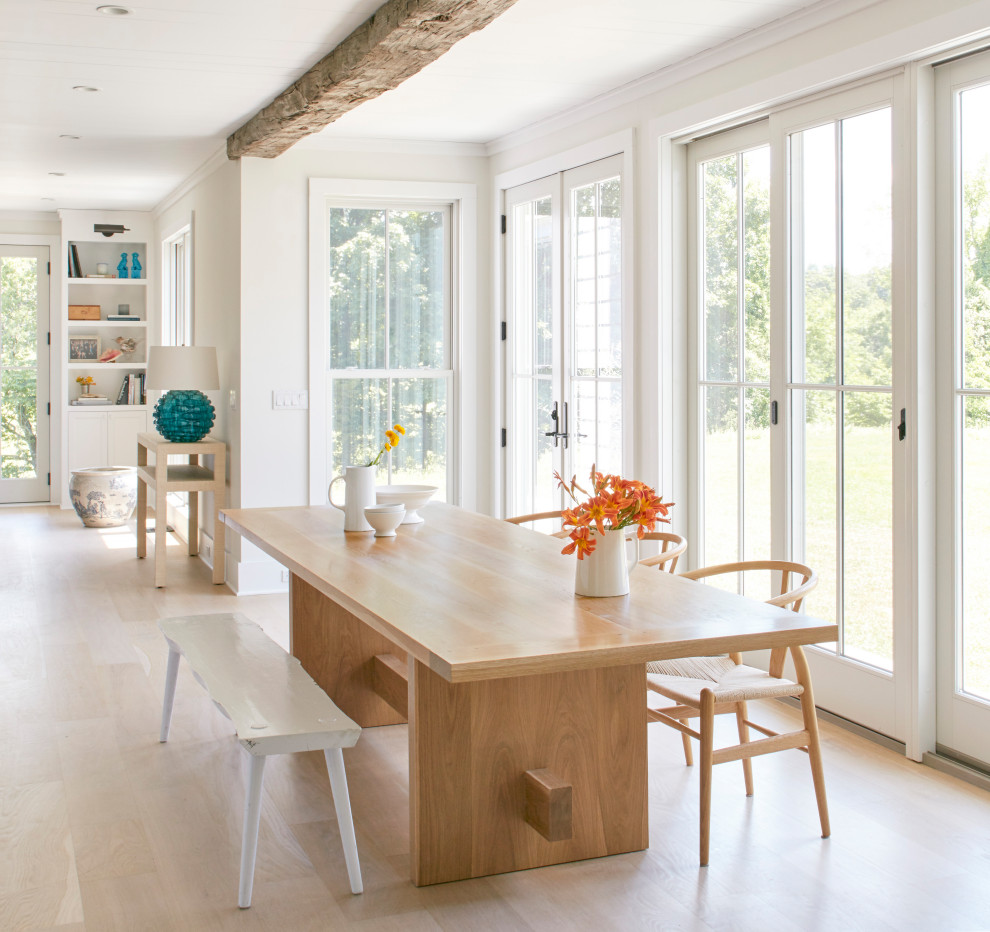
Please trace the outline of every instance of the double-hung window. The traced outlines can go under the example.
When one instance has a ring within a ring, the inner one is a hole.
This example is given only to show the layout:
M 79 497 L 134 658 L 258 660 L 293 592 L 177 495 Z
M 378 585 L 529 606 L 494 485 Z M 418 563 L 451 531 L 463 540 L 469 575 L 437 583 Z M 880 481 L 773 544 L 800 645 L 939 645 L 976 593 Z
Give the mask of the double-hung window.
M 452 498 L 451 435 L 453 402 L 452 227 L 453 210 L 451 203 L 399 200 L 358 202 L 351 200 L 325 202 L 323 241 L 322 321 L 325 350 L 321 361 L 325 376 L 325 440 L 327 475 L 339 475 L 345 466 L 366 464 L 373 459 L 385 440 L 385 429 L 401 424 L 406 433 L 397 447 L 385 453 L 379 464 L 378 484 L 418 483 L 438 486 L 437 499 Z

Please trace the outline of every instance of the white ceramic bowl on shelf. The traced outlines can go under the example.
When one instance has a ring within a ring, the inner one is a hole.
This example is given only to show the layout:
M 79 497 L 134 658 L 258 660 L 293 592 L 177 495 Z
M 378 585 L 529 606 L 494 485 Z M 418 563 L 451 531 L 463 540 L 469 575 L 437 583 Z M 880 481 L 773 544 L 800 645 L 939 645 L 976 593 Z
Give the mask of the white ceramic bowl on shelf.
M 376 537 L 395 537 L 397 528 L 405 516 L 405 509 L 402 504 L 382 504 L 364 507 L 365 518 L 374 529 Z
M 407 484 L 399 485 L 378 486 L 375 488 L 376 500 L 379 505 L 388 504 L 402 504 L 405 509 L 405 516 L 401 523 L 405 525 L 423 523 L 423 518 L 417 513 L 429 500 L 438 489 L 434 486 L 424 485 Z

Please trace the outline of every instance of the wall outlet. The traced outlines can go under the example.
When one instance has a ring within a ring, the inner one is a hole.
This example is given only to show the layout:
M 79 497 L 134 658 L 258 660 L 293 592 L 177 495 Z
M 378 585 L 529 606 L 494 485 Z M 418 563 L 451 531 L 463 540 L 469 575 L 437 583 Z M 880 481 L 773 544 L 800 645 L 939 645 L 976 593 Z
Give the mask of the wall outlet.
M 288 583 L 289 579 L 289 571 L 283 568 L 281 571 L 281 582 Z

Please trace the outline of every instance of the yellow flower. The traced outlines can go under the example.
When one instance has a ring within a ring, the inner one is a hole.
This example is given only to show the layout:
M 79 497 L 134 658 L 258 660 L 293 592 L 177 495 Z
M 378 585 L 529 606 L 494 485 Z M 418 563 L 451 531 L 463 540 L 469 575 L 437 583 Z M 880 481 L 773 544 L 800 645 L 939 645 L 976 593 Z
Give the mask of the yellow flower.
M 397 447 L 400 441 L 401 435 L 405 435 L 406 431 L 400 424 L 395 424 L 393 429 L 386 429 L 384 442 L 378 452 L 366 465 L 371 466 L 375 466 L 379 464 L 384 453 Z
M 405 435 L 406 431 L 400 424 L 393 425 L 393 430 L 397 432 L 401 435 Z

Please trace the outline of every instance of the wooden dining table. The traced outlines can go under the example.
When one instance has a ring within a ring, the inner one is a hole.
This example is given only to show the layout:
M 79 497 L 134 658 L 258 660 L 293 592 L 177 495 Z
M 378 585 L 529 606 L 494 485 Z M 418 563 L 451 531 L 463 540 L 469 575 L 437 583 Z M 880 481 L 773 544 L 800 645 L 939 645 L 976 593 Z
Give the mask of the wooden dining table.
M 408 722 L 411 878 L 416 885 L 425 885 L 648 848 L 646 661 L 835 641 L 836 625 L 643 566 L 631 574 L 628 596 L 586 599 L 574 595 L 575 557 L 561 554 L 561 540 L 447 504 L 432 503 L 422 510 L 423 524 L 400 526 L 394 539 L 343 531 L 343 513 L 328 506 L 223 510 L 222 521 L 290 571 L 290 650 L 345 714 L 366 727 Z

